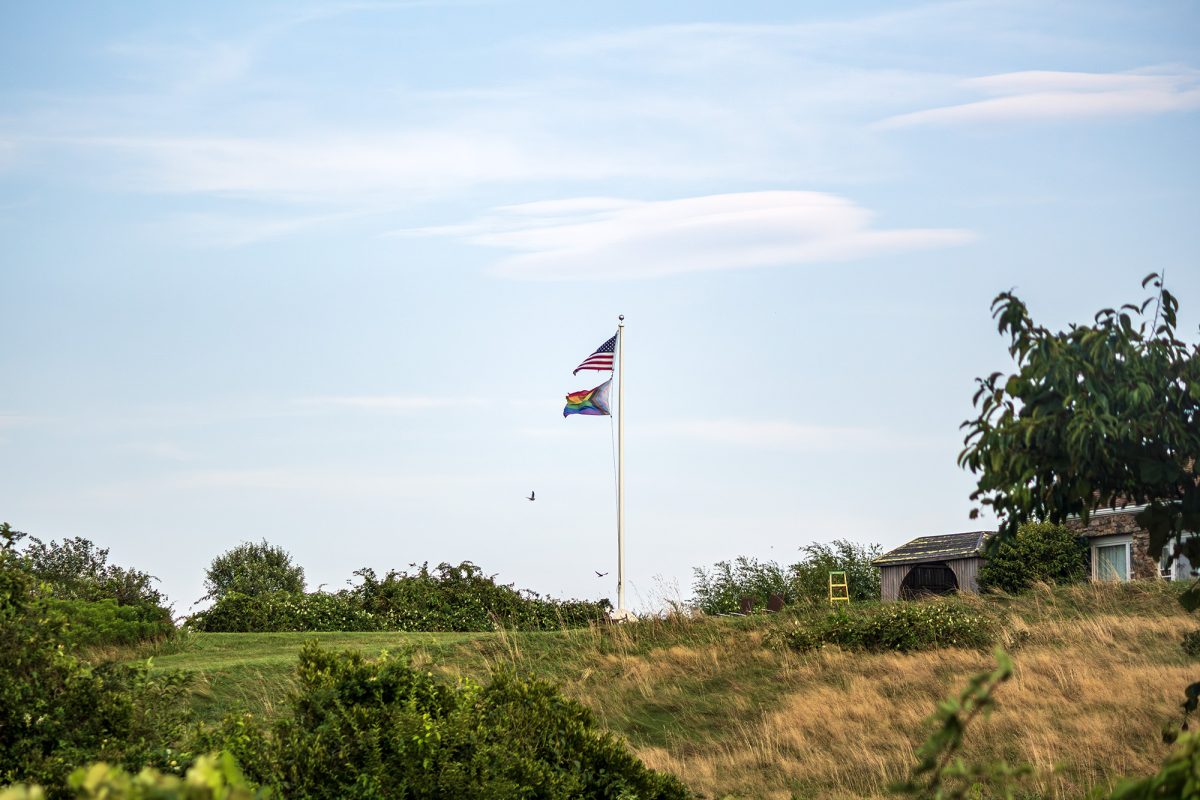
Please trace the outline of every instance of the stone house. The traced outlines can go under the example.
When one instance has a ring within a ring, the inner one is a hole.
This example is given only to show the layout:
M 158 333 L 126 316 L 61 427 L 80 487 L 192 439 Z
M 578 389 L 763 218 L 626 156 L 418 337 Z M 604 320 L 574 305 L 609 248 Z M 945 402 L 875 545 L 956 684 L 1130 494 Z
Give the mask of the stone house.
M 1198 576 L 1198 571 L 1184 558 L 1180 558 L 1168 567 L 1163 553 L 1150 553 L 1149 534 L 1138 526 L 1134 516 L 1146 506 L 1128 506 L 1123 508 L 1103 509 L 1092 512 L 1085 527 L 1078 518 L 1069 520 L 1065 524 L 1088 538 L 1091 573 L 1093 580 L 1142 580 L 1157 579 L 1180 580 Z

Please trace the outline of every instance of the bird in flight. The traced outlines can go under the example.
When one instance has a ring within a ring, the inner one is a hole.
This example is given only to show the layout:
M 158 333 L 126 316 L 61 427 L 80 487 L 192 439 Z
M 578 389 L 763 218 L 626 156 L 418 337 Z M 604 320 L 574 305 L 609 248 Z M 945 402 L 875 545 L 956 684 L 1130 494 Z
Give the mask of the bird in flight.
M 595 574 L 599 577 L 605 577 L 605 576 L 610 573 L 606 572 L 602 573 L 594 570 Z
M 526 499 L 530 501 L 535 501 L 535 492 L 531 490 L 531 494 Z

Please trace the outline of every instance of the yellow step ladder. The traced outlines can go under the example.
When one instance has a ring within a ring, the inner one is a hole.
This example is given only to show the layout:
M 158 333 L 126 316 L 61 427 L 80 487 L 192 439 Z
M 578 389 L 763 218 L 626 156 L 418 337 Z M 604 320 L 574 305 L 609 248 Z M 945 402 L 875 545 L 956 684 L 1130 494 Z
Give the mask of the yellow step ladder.
M 829 574 L 829 600 L 832 605 L 840 602 L 849 604 L 850 600 L 847 577 L 845 571 L 831 571 Z

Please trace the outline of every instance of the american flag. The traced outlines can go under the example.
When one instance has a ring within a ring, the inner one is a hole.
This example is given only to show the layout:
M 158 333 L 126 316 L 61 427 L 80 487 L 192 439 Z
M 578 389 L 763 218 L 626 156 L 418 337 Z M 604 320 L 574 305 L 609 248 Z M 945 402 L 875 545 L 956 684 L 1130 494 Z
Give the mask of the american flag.
M 606 341 L 582 362 L 572 373 L 576 374 L 582 370 L 614 370 L 614 352 L 617 335 L 615 335 Z

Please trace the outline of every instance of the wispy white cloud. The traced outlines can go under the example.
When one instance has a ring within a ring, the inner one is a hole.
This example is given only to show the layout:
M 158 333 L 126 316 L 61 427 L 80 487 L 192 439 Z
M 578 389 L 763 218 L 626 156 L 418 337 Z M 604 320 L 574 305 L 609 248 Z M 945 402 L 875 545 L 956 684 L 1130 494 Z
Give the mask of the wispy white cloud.
M 701 196 L 676 200 L 645 202 L 589 198 L 499 208 L 485 219 L 459 227 L 409 230 L 408 235 L 459 235 L 481 245 L 520 252 L 499 261 L 494 272 L 510 278 L 540 280 L 652 278 L 684 273 L 850 260 L 904 251 L 962 244 L 973 238 L 968 231 L 953 229 L 879 229 L 872 227 L 872 213 L 843 198 L 822 192 L 770 191 Z
M 1189 68 L 1149 68 L 1125 72 L 1097 73 L 1050 71 L 1026 71 L 974 78 L 962 82 L 962 88 L 995 97 L 896 115 L 879 122 L 880 127 L 895 128 L 933 124 L 1086 119 L 1100 117 L 1146 115 L 1200 109 L 1200 71 Z
M 701 420 L 679 420 L 656 425 L 648 434 L 690 439 L 696 441 L 761 449 L 777 449 L 813 452 L 850 451 L 858 452 L 885 449 L 927 447 L 931 445 L 929 441 L 895 432 L 855 427 L 844 427 L 806 424 L 783 420 L 761 420 L 726 418 Z
M 460 397 L 405 395 L 363 395 L 359 396 L 331 396 L 304 398 L 299 401 L 304 406 L 404 414 L 422 411 L 461 408 L 472 408 L 484 405 L 484 401 L 477 397 Z

